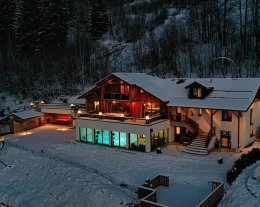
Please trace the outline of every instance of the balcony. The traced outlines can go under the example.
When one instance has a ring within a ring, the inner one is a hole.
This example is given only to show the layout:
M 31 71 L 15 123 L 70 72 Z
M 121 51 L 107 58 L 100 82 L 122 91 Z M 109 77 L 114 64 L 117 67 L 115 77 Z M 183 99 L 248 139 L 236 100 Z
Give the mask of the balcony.
M 165 117 L 163 116 L 159 116 L 148 118 L 141 118 L 131 117 L 127 117 L 122 114 L 118 113 L 111 113 L 95 114 L 91 114 L 87 113 L 89 114 L 83 114 L 79 117 L 81 118 L 85 118 L 96 119 L 102 121 L 108 121 L 117 122 L 132 123 L 139 124 L 148 125 L 152 123 L 157 122 L 157 121 L 165 119 Z
M 107 100 L 130 100 L 129 94 L 123 93 L 119 93 L 105 92 L 104 95 L 104 99 Z

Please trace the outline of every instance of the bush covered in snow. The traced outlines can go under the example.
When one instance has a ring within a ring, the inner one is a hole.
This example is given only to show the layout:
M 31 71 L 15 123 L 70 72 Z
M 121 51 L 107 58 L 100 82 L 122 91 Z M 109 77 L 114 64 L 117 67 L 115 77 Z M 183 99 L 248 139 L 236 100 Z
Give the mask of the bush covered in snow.
M 227 182 L 231 185 L 244 169 L 249 166 L 253 164 L 257 161 L 260 160 L 260 149 L 256 148 L 253 149 L 248 153 L 241 156 L 241 158 L 236 161 L 231 169 L 227 171 Z

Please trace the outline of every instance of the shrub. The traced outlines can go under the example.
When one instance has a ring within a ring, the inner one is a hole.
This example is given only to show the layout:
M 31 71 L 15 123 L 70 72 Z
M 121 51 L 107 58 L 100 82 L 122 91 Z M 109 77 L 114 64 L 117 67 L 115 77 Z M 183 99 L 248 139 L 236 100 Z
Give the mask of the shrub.
M 245 168 L 253 164 L 257 161 L 260 160 L 260 149 L 256 148 L 253 148 L 249 153 L 245 154 L 242 155 L 240 159 L 236 160 L 233 166 L 230 170 L 228 170 L 226 175 L 227 177 L 227 183 L 229 183 L 231 185 L 235 180 L 241 173 Z

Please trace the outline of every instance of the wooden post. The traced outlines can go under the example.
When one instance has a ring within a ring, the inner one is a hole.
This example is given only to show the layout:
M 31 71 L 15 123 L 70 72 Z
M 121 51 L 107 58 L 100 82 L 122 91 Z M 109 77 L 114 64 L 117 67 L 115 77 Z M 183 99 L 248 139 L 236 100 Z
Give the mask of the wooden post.
M 212 131 L 213 125 L 213 110 L 212 108 L 210 113 L 211 117 L 211 121 L 210 125 L 211 123 L 210 128 L 210 137 L 211 139 L 213 135 Z

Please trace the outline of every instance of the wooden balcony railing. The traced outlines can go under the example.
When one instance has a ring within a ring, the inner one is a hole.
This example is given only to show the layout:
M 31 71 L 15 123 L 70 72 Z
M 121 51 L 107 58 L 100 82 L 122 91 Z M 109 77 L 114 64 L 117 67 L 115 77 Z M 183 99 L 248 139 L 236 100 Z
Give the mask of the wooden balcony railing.
M 172 115 L 170 119 L 172 120 L 170 121 L 182 122 L 186 122 L 184 123 L 188 124 L 195 130 L 199 128 L 199 124 L 194 121 L 186 115 L 182 115 L 174 114 L 176 115 Z
M 148 119 L 143 118 L 129 117 L 122 116 L 105 115 L 106 114 L 101 115 L 97 114 L 92 114 L 88 113 L 80 116 L 81 117 L 85 117 L 98 119 L 103 120 L 105 119 L 110 120 L 115 120 L 123 122 L 127 122 L 131 123 L 131 122 L 143 124 L 149 124 L 156 121 L 163 119 L 167 118 L 166 117 L 161 115 L 160 116 L 152 117 Z
M 216 132 L 215 127 L 211 128 L 213 129 L 210 129 L 207 135 L 207 139 L 206 146 L 207 148 L 210 142 L 211 142 L 213 136 L 214 137 L 216 134 L 215 130 Z
M 105 92 L 103 98 L 106 100 L 130 100 L 130 98 L 129 94 L 123 93 L 119 93 Z

